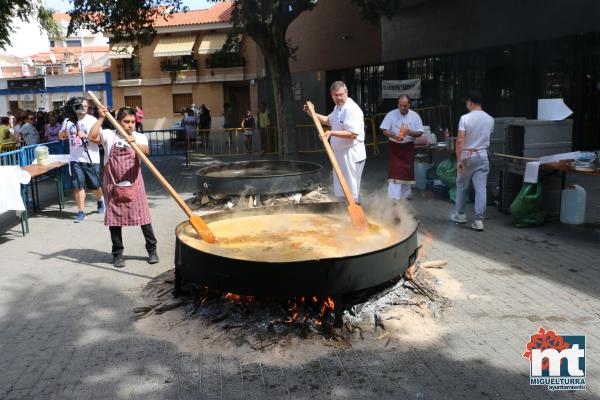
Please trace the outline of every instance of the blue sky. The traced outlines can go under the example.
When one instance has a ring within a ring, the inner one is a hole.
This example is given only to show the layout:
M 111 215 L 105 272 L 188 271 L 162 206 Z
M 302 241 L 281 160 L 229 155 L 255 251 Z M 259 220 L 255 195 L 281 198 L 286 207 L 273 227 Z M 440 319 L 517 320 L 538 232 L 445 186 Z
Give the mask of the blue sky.
M 46 6 L 53 9 L 57 11 L 69 11 L 71 8 L 71 3 L 67 0 L 46 0 Z M 209 6 L 209 0 L 183 0 L 183 4 L 191 9 L 203 9 Z

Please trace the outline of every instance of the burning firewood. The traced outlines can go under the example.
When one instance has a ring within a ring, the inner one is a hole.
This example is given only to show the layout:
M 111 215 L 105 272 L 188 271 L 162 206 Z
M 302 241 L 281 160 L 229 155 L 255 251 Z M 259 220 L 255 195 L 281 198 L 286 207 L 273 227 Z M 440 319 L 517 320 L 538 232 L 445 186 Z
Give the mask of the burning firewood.
M 441 259 L 443 260 L 435 260 L 422 263 L 421 264 L 421 268 L 441 268 L 447 265 L 448 262 L 449 261 Z
M 390 307 L 406 307 L 424 317 L 443 309 L 447 304 L 434 288 L 435 280 L 425 269 L 419 274 L 413 274 L 412 279 L 400 278 L 381 287 L 369 289 L 345 299 L 348 308 L 342 311 L 342 327 L 334 327 L 335 309 L 340 306 L 330 297 L 302 296 L 285 301 L 219 292 L 198 284 L 188 284 L 182 287 L 183 296 L 176 299 L 171 297 L 174 278 L 172 270 L 160 275 L 147 284 L 143 298 L 146 303 L 137 306 L 133 309 L 136 319 L 149 318 L 156 314 L 174 312 L 178 322 L 169 326 L 169 329 L 179 329 L 191 320 L 198 319 L 208 326 L 214 326 L 213 333 L 203 338 L 212 344 L 223 341 L 239 346 L 246 345 L 255 351 L 264 351 L 268 348 L 286 343 L 289 334 L 303 340 L 321 338 L 324 345 L 347 347 L 352 345 L 353 340 L 374 340 L 384 348 L 392 342 L 394 324 L 386 322 L 399 316 L 385 314 Z M 446 260 L 434 260 L 419 266 L 427 267 L 446 265 Z

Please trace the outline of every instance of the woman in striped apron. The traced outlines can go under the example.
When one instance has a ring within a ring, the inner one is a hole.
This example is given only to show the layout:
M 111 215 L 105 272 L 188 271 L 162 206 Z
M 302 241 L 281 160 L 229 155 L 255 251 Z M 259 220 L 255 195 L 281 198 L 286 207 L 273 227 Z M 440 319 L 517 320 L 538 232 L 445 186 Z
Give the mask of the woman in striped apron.
M 130 108 L 126 107 L 119 109 L 116 119 L 127 134 L 127 138 L 123 138 L 114 130 L 100 128 L 108 111 L 105 107 L 100 107 L 98 121 L 92 128 L 88 140 L 103 144 L 105 152 L 104 158 L 105 164 L 103 179 L 103 187 L 106 204 L 104 223 L 110 230 L 112 244 L 113 266 L 119 268 L 124 267 L 122 232 L 122 226 L 141 226 L 146 243 L 145 247 L 149 255 L 148 262 L 154 264 L 159 262 L 156 250 L 157 241 L 155 237 L 151 223 L 151 218 L 141 171 L 140 161 L 129 143 L 135 142 L 145 155 L 149 155 L 148 141 L 144 134 L 135 131 L 136 116 L 134 111 Z

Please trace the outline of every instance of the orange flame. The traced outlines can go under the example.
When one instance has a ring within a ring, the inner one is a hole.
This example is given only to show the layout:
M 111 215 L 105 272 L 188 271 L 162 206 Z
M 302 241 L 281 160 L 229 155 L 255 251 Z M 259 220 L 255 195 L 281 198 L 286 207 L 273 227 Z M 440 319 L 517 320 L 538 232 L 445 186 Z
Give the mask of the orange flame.
M 230 302 L 237 302 L 246 304 L 251 302 L 254 301 L 254 296 L 245 296 L 233 293 L 225 293 L 224 298 Z
M 204 286 L 204 292 L 201 298 L 200 303 L 200 304 L 204 304 L 208 298 L 209 293 L 209 289 L 208 286 Z
M 425 257 L 426 253 L 429 248 L 431 244 L 432 239 L 432 235 L 430 231 L 427 229 L 425 229 L 425 237 L 422 245 L 418 253 L 418 259 L 421 259 Z
M 335 304 L 333 300 L 329 297 L 327 297 L 323 302 L 321 306 L 320 313 L 321 316 L 323 316 L 327 310 L 333 311 L 335 308 Z

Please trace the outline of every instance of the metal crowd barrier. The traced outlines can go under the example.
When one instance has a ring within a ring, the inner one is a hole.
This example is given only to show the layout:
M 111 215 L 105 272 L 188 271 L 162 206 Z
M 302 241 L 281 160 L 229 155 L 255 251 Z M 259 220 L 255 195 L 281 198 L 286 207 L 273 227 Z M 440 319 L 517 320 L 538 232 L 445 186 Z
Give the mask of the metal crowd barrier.
M 219 128 L 217 129 L 197 129 L 196 134 L 186 138 L 187 144 L 187 152 L 192 153 L 200 153 L 213 156 L 239 156 L 248 154 L 245 144 L 245 128 L 233 128 L 227 129 Z M 273 126 L 268 128 L 258 128 L 253 130 L 251 153 L 268 154 L 276 154 L 278 150 L 278 128 Z M 297 141 L 297 149 L 301 153 L 325 152 L 314 125 L 296 125 Z M 373 153 L 378 156 L 379 150 L 377 145 L 375 125 L 373 119 L 365 117 L 365 145 L 373 148 Z M 186 133 L 182 131 L 182 136 Z
M 186 168 L 189 168 L 189 145 L 187 141 L 186 134 L 183 129 L 169 129 L 165 130 L 144 130 L 143 133 L 148 139 L 149 152 L 151 157 L 158 156 L 163 156 L 180 155 L 184 156 Z
M 194 135 L 187 135 L 184 129 L 154 130 L 143 132 L 149 139 L 150 156 L 158 156 L 181 155 L 185 157 L 185 167 L 190 168 L 189 153 L 200 153 L 213 156 L 241 156 L 248 153 L 245 144 L 245 128 L 215 128 L 213 129 L 197 129 Z M 449 106 L 435 106 L 412 109 L 420 115 L 424 125 L 430 126 L 432 132 L 438 135 L 438 140 L 443 140 L 439 133 L 447 128 L 452 132 L 453 125 L 451 109 Z M 279 140 L 277 126 L 263 129 L 257 128 L 253 130 L 251 153 L 259 153 L 272 154 L 277 153 Z M 374 155 L 380 155 L 380 145 L 388 142 L 379 127 L 386 114 L 382 113 L 364 119 L 365 127 L 365 146 L 372 149 Z M 297 148 L 300 153 L 311 153 L 324 151 L 316 130 L 313 125 L 297 125 Z
M 0 166 L 5 166 L 18 165 L 16 166 L 22 165 L 26 165 L 21 163 L 21 158 L 23 157 L 23 153 L 20 149 L 18 150 L 14 150 L 6 152 L 0 153 Z

